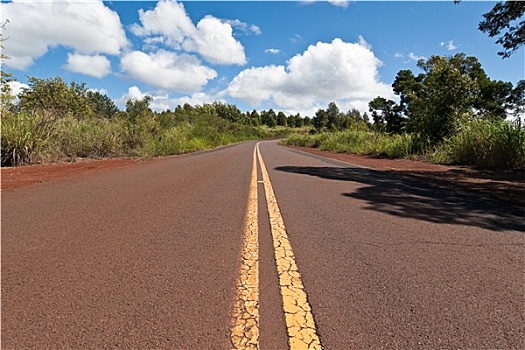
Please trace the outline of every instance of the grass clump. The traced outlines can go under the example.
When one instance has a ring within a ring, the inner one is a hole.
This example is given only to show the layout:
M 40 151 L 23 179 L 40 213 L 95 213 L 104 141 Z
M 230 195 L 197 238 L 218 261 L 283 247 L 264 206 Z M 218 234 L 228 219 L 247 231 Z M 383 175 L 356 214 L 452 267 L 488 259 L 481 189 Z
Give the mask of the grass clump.
M 292 135 L 281 143 L 296 146 L 317 148 L 321 150 L 331 151 L 341 153 L 361 154 L 391 158 L 400 158 L 407 157 L 413 154 L 416 148 L 414 137 L 408 134 L 393 135 L 377 132 L 366 127 L 356 126 L 357 127 L 342 131 L 303 135 L 297 134 Z
M 3 112 L 1 120 L 1 166 L 16 166 L 24 164 L 39 162 L 48 155 L 49 145 L 53 130 L 53 119 L 47 115 L 43 114 L 27 113 L 23 112 L 19 113 Z
M 503 169 L 521 169 L 525 168 L 525 130 L 506 121 L 498 120 L 481 120 L 473 119 L 460 125 L 457 131 L 454 135 L 443 142 L 430 157 L 433 161 L 444 163 L 471 165 L 482 168 Z

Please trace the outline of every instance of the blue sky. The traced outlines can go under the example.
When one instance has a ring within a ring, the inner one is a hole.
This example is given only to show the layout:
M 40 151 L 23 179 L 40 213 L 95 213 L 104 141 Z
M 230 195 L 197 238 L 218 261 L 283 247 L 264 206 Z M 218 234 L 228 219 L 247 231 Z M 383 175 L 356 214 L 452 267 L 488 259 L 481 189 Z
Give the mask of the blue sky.
M 187 102 L 194 105 L 217 100 L 237 105 L 243 111 L 254 109 L 272 109 L 312 116 L 318 108 L 324 108 L 334 100 L 343 111 L 353 108 L 365 111 L 370 100 L 379 95 L 395 99 L 391 87 L 398 70 L 411 69 L 417 74 L 416 60 L 434 55 L 451 55 L 462 52 L 478 58 L 490 78 L 514 83 L 524 78 L 524 52 L 522 48 L 507 60 L 496 55 L 500 49 L 495 40 L 476 29 L 483 16 L 496 2 L 464 1 L 457 5 L 450 1 L 423 2 L 375 1 L 351 2 L 278 1 L 264 2 L 144 1 L 86 1 L 2 2 L 2 21 L 10 20 L 3 32 L 5 53 L 12 58 L 6 63 L 19 82 L 12 86 L 15 90 L 27 83 L 27 75 L 42 78 L 61 76 L 67 81 L 86 82 L 89 88 L 104 92 L 122 107 L 128 98 L 139 98 L 146 93 L 153 97 L 152 107 L 159 111 Z

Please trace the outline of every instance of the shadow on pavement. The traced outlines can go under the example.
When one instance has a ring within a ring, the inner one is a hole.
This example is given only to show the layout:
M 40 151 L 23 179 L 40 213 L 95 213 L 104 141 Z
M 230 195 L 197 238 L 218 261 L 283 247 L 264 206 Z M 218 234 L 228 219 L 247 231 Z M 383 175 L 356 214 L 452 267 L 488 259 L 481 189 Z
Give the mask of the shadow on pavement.
M 487 191 L 491 188 L 480 189 L 480 183 L 473 188 L 441 178 L 439 182 L 432 178 L 435 174 L 426 178 L 422 172 L 412 174 L 405 172 L 383 171 L 361 168 L 315 167 L 283 166 L 275 169 L 279 171 L 314 176 L 326 179 L 357 182 L 366 185 L 350 193 L 343 193 L 344 196 L 361 200 L 368 204 L 367 209 L 402 217 L 438 223 L 442 223 L 474 226 L 495 231 L 513 230 L 525 232 L 525 197 L 519 199 L 515 196 L 497 197 Z M 490 183 L 484 186 L 489 187 Z

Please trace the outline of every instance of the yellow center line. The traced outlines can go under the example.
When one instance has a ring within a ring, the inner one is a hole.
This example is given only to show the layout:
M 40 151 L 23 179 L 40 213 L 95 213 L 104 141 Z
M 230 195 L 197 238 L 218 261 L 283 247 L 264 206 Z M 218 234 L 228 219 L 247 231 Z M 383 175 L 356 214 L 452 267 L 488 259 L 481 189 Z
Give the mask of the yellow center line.
M 283 300 L 283 306 L 288 336 L 289 347 L 291 350 L 302 349 L 322 349 L 311 310 L 298 268 L 295 259 L 280 210 L 271 184 L 267 170 L 260 152 L 258 143 L 256 147 L 257 156 L 259 161 L 265 189 L 274 249 L 277 270 L 279 278 L 280 290 Z
M 258 249 L 257 180 L 257 168 L 256 149 L 254 149 L 253 158 L 248 205 L 244 230 L 244 239 L 242 255 L 241 274 L 237 286 L 237 298 L 233 313 L 233 317 L 231 333 L 231 341 L 234 349 L 259 349 L 259 293 L 258 288 L 259 280 Z

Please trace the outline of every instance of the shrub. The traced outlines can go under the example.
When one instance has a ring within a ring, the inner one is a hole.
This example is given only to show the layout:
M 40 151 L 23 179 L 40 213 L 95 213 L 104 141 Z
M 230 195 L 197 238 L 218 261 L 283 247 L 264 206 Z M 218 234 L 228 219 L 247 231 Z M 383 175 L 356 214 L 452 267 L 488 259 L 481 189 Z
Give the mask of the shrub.
M 52 133 L 52 126 L 53 120 L 49 115 L 32 113 L 12 113 L 3 111 L 1 122 L 1 166 L 15 166 L 32 163 L 42 160 L 46 155 L 50 137 Z
M 477 166 L 482 168 L 505 169 L 515 169 L 525 167 L 525 130 L 506 121 L 492 120 L 478 120 L 474 119 L 464 123 L 459 127 L 455 135 L 444 141 L 442 145 L 437 149 L 433 157 L 434 160 L 449 163 L 471 165 Z

